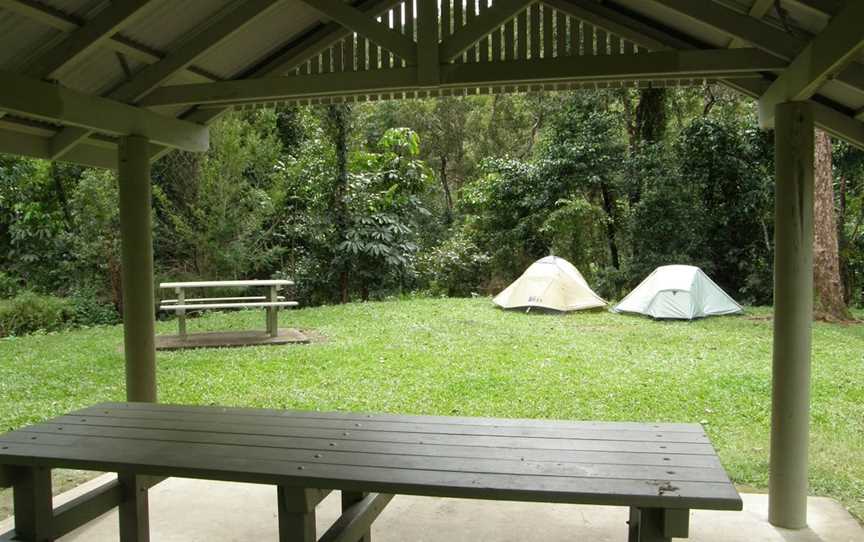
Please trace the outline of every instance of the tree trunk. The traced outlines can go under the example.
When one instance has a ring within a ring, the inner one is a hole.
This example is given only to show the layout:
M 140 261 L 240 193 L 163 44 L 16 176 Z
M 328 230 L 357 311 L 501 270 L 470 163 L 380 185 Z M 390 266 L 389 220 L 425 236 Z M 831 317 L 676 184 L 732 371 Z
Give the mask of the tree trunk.
M 816 130 L 814 216 L 814 314 L 816 318 L 829 321 L 851 320 L 851 315 L 845 303 L 840 271 L 840 267 L 833 181 L 832 156 L 832 147 L 830 137 L 824 131 Z
M 446 209 L 445 220 L 445 224 L 451 224 L 453 217 L 453 202 L 447 174 L 447 155 L 442 155 L 440 159 L 440 178 L 445 198 Z
M 612 266 L 616 269 L 620 269 L 620 258 L 616 240 L 615 217 L 615 206 L 614 197 L 605 182 L 600 184 L 603 208 L 607 216 L 606 225 L 608 245 L 610 256 Z
M 335 147 L 337 174 L 333 194 L 334 221 L 336 229 L 337 244 L 345 241 L 348 224 L 348 209 L 345 201 L 348 185 L 347 157 L 348 135 L 348 117 L 350 113 L 349 106 L 342 104 L 328 106 L 327 115 L 329 134 Z M 349 272 L 347 263 L 342 261 L 339 275 L 340 303 L 349 303 Z
M 640 143 L 661 141 L 665 136 L 667 121 L 666 109 L 667 93 L 665 88 L 640 90 L 640 97 L 636 112 L 636 132 L 637 138 Z

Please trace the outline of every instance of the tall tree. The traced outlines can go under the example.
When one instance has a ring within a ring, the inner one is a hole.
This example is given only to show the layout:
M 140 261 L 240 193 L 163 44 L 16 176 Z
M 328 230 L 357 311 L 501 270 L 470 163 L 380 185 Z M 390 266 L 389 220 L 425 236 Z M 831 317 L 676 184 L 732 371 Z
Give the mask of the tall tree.
M 667 88 L 650 88 L 640 90 L 640 98 L 635 114 L 635 135 L 639 142 L 646 142 L 655 143 L 661 141 L 665 136 L 667 121 L 666 107 L 667 97 Z
M 833 180 L 832 147 L 830 136 L 821 130 L 816 130 L 815 160 L 814 230 L 814 287 L 815 291 L 814 310 L 816 318 L 831 321 L 852 319 L 845 302 L 841 277 Z
M 325 127 L 336 152 L 336 177 L 333 192 L 333 207 L 337 239 L 337 243 L 345 243 L 348 229 L 348 212 L 346 198 L 348 187 L 348 140 L 351 110 L 348 104 L 335 104 L 328 106 Z M 340 261 L 336 263 L 340 267 L 339 275 L 340 297 L 341 303 L 347 303 L 349 299 L 349 275 L 347 262 Z

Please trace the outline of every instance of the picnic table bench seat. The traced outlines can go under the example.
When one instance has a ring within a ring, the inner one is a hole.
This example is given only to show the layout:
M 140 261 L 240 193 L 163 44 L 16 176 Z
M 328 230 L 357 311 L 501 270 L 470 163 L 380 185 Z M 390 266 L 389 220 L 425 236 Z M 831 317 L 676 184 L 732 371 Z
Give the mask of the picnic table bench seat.
M 690 509 L 740 510 L 743 504 L 700 424 L 588 422 L 368 414 L 167 405 L 147 403 L 104 403 L 0 436 L 0 483 L 13 484 L 17 540 L 52 540 L 119 504 L 122 541 L 148 540 L 147 488 L 165 477 L 184 477 L 277 485 L 280 540 L 315 541 L 315 506 L 332 490 L 342 490 L 343 515 L 320 540 L 368 540 L 371 523 L 395 494 L 502 500 L 630 506 L 629 541 L 663 541 L 688 535 Z M 63 510 L 51 510 L 50 469 L 73 468 L 120 473 L 115 486 L 85 498 Z

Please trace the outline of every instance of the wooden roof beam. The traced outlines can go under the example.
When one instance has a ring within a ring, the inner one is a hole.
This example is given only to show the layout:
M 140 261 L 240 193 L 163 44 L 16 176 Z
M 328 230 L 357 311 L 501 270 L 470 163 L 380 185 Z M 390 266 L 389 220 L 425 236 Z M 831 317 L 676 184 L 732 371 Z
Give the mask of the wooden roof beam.
M 51 139 L 35 135 L 0 128 L 0 153 L 6 153 L 43 159 L 50 160 L 51 146 Z M 117 149 L 106 148 L 87 143 L 79 145 L 63 159 L 67 161 L 91 167 L 115 169 L 117 164 Z
M 757 75 L 761 72 L 782 69 L 787 63 L 781 59 L 755 49 L 666 51 L 632 55 L 615 55 L 607 57 L 582 56 L 540 60 L 507 62 L 505 70 L 497 63 L 440 64 L 440 86 L 459 88 L 475 86 L 565 82 L 580 82 L 661 78 L 698 79 L 725 76 Z M 162 87 L 140 102 L 146 106 L 213 105 L 293 99 L 301 97 L 366 93 L 370 94 L 412 90 L 420 85 L 416 67 L 361 72 L 294 76 Z
M 706 45 L 695 42 L 689 43 L 648 25 L 643 22 L 628 15 L 607 7 L 602 14 L 592 11 L 592 15 L 597 19 L 594 23 L 602 27 L 610 23 L 618 25 L 629 32 L 628 37 L 636 43 L 649 49 L 659 43 L 662 46 L 689 49 Z M 864 150 L 864 121 L 864 107 L 853 118 L 829 107 L 811 100 L 816 115 L 815 122 L 823 130 Z M 720 80 L 724 85 L 750 97 L 758 99 L 770 87 L 771 81 L 764 78 L 748 78 L 742 79 L 728 77 Z M 585 5 L 586 9 L 595 5 L 587 0 L 570 0 Z M 607 23 L 603 17 L 609 17 Z M 546 0 L 558 2 L 562 0 Z
M 170 52 L 161 60 L 144 68 L 125 83 L 110 93 L 111 98 L 121 101 L 133 103 L 179 72 L 185 69 L 202 56 L 231 37 L 279 4 L 283 0 L 237 0 L 215 18 L 204 28 L 195 34 L 178 49 Z
M 61 70 L 95 49 L 105 41 L 131 23 L 144 12 L 151 0 L 126 0 L 122 2 L 115 2 L 107 6 L 92 19 L 71 31 L 59 44 L 44 52 L 34 59 L 30 60 L 25 71 L 27 75 L 40 79 L 52 78 Z
M 394 53 L 406 61 L 410 65 L 415 65 L 417 61 L 417 44 L 410 38 L 390 28 L 385 24 L 377 21 L 366 13 L 340 0 L 300 0 L 305 4 L 317 11 L 325 17 L 333 20 L 348 29 L 369 39 L 378 45 Z
M 733 38 L 740 40 L 790 61 L 797 57 L 808 44 L 806 40 L 788 33 L 770 24 L 750 17 L 747 13 L 743 13 L 711 1 L 694 2 L 690 0 L 647 0 L 673 10 L 699 24 L 706 25 Z M 835 80 L 864 95 L 864 65 L 852 61 L 846 68 L 836 75 Z
M 815 37 L 811 42 L 777 78 L 759 100 L 760 124 L 767 128 L 773 127 L 774 112 L 777 105 L 782 102 L 807 100 L 815 94 L 828 78 L 839 72 L 853 60 L 864 47 L 864 2 L 852 1 L 830 21 L 821 34 Z
M 32 0 L 0 0 L 0 8 L 8 10 L 50 27 L 66 32 L 71 32 L 86 24 L 73 17 Z M 126 55 L 143 63 L 150 64 L 157 62 L 163 58 L 164 54 L 134 42 L 118 33 L 101 42 L 105 47 Z M 192 78 L 202 82 L 219 80 L 220 79 L 207 72 L 198 68 L 190 66 L 186 70 Z
M 15 73 L 0 70 L 0 80 L 5 81 L 0 87 L 0 110 L 22 116 L 114 135 L 139 135 L 147 137 L 158 144 L 190 151 L 203 151 L 208 149 L 209 139 L 207 127 L 161 115 L 145 109 L 128 105 L 103 98 L 95 97 L 54 84 L 44 82 Z
M 159 61 L 144 68 L 129 80 L 109 93 L 107 97 L 123 102 L 134 103 L 173 76 L 188 67 L 207 52 L 233 36 L 253 21 L 268 12 L 283 0 L 237 0 L 206 26 L 176 50 L 169 53 Z M 77 127 L 66 127 L 53 138 L 51 159 L 60 159 L 79 142 L 85 140 L 92 132 L 86 129 Z
M 750 16 L 756 19 L 762 19 L 774 5 L 774 0 L 754 0 L 754 1 L 748 12 Z M 745 45 L 745 43 L 737 38 L 734 38 L 729 42 L 728 47 L 740 47 Z

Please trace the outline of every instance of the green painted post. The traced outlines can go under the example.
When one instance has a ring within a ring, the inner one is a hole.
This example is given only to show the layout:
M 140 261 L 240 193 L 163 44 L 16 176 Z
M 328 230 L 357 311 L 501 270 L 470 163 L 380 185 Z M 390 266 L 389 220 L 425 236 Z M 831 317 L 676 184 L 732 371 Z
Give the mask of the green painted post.
M 127 136 L 120 139 L 118 164 L 122 274 L 122 282 L 127 401 L 156 402 L 155 352 L 155 306 L 151 215 L 150 144 L 147 138 L 136 136 Z
M 775 137 L 775 158 L 776 178 L 775 201 L 774 326 L 772 416 L 769 497 L 769 521 L 775 526 L 794 529 L 805 528 L 807 521 L 808 468 L 811 337 L 813 302 L 814 120 L 811 105 L 800 102 L 778 104 L 776 108 Z

